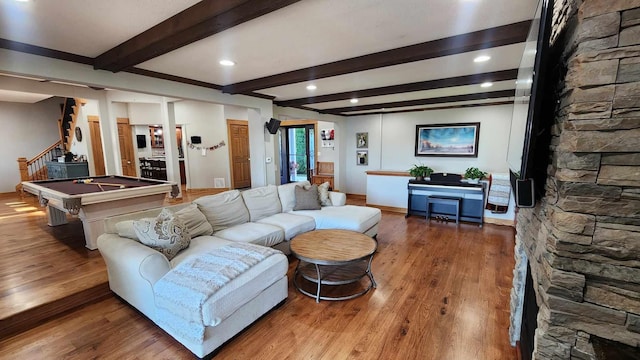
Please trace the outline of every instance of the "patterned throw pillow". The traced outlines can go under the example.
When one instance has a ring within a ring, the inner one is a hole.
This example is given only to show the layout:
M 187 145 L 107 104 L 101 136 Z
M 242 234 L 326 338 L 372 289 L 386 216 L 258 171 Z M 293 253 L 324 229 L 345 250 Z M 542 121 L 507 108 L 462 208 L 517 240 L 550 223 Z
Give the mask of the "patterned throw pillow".
M 333 205 L 329 197 L 329 182 L 324 182 L 324 183 L 318 186 L 319 199 L 321 204 L 321 206 L 329 206 Z
M 295 194 L 296 202 L 293 210 L 317 210 L 321 209 L 318 192 L 318 187 L 314 184 L 307 189 L 297 186 L 295 188 Z
M 133 223 L 134 229 L 140 242 L 160 252 L 170 260 L 177 255 L 179 251 L 189 246 L 191 238 L 184 223 L 168 209 L 163 209 L 159 215 L 154 219 L 141 219 Z

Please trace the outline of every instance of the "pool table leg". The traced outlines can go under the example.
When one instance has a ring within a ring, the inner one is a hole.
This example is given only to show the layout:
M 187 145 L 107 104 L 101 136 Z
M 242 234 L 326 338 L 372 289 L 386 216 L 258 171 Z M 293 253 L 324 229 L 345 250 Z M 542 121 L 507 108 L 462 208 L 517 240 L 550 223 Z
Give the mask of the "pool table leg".
M 86 243 L 86 247 L 91 250 L 97 250 L 97 239 L 104 231 L 104 219 L 89 219 L 84 216 L 80 216 L 81 220 L 82 220 L 85 239 Z
M 46 209 L 47 219 L 47 224 L 50 226 L 56 226 L 66 224 L 68 223 L 67 219 L 66 212 L 49 205 L 48 204 Z

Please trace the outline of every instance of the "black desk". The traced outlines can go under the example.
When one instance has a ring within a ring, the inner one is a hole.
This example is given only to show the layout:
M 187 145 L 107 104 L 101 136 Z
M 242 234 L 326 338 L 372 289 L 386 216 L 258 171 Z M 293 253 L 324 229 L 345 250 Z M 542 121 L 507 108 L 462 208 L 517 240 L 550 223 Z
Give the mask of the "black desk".
M 409 180 L 408 187 L 408 197 L 407 212 L 406 216 L 415 215 L 426 216 L 427 196 L 434 196 L 457 197 L 461 199 L 460 206 L 460 220 L 470 222 L 483 223 L 483 218 L 486 195 L 486 184 L 482 182 L 475 184 L 464 182 L 418 181 L 414 180 Z M 455 213 L 455 209 L 452 205 L 440 204 L 432 204 L 431 215 L 435 216 L 440 215 L 450 215 Z

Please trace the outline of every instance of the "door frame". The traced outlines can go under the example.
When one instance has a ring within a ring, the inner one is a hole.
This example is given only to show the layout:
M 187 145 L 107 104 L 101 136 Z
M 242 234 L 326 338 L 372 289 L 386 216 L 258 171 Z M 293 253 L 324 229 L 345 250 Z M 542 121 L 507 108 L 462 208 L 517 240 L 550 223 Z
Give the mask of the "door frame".
M 317 163 L 318 155 L 319 143 L 318 124 L 318 120 L 302 119 L 296 119 L 294 120 L 282 120 L 280 126 L 282 128 L 300 126 L 313 125 L 314 131 L 314 145 L 315 153 L 313 154 L 314 160 L 313 169 L 315 169 Z M 282 148 L 282 141 L 286 141 L 283 139 L 279 145 L 279 151 L 276 152 L 278 155 L 281 168 L 280 171 L 284 171 L 288 172 L 288 162 L 286 165 L 287 169 L 283 169 Z M 281 132 L 281 136 L 283 136 L 282 131 Z M 309 145 L 307 143 L 307 148 Z
M 233 164 L 233 151 L 231 141 L 231 136 L 230 125 L 236 125 L 249 126 L 248 120 L 227 119 L 227 141 L 229 144 L 229 149 L 228 153 L 229 161 L 229 166 L 228 170 L 229 174 L 229 184 L 228 189 L 234 189 Z M 249 155 L 249 167 L 251 170 L 251 159 Z M 249 154 L 250 152 L 250 140 L 249 142 Z
M 88 136 L 91 146 L 91 166 L 89 166 L 93 168 L 93 175 L 96 176 L 106 175 L 106 170 L 103 146 L 102 143 L 102 132 L 100 128 L 100 120 L 99 116 L 92 115 L 88 115 L 87 120 L 89 132 Z M 97 129 L 97 133 L 92 132 L 93 128 Z
M 125 134 L 128 134 L 130 140 L 124 142 L 125 149 L 120 148 L 120 159 L 121 163 L 125 156 L 125 151 L 131 156 L 130 160 L 133 168 L 133 175 L 128 175 L 136 177 L 139 175 L 139 171 L 138 166 L 136 159 L 136 155 L 135 150 L 133 144 L 133 134 L 129 118 L 122 118 L 118 117 L 120 118 L 116 118 L 116 125 L 125 125 L 129 128 Z M 121 164 L 122 175 L 124 175 L 124 168 Z M 127 149 L 127 145 L 131 148 Z M 118 131 L 118 137 L 120 136 Z

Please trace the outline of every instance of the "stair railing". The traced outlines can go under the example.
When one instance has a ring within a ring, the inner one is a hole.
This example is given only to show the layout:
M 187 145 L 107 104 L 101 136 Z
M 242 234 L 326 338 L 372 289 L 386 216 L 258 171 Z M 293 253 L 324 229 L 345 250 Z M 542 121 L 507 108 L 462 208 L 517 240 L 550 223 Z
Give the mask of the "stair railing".
M 20 177 L 21 181 L 44 180 L 48 179 L 48 174 L 46 166 L 46 161 L 57 161 L 57 158 L 64 155 L 64 151 L 62 141 L 59 140 L 29 160 L 23 157 L 18 158 L 17 160 L 20 173 Z

